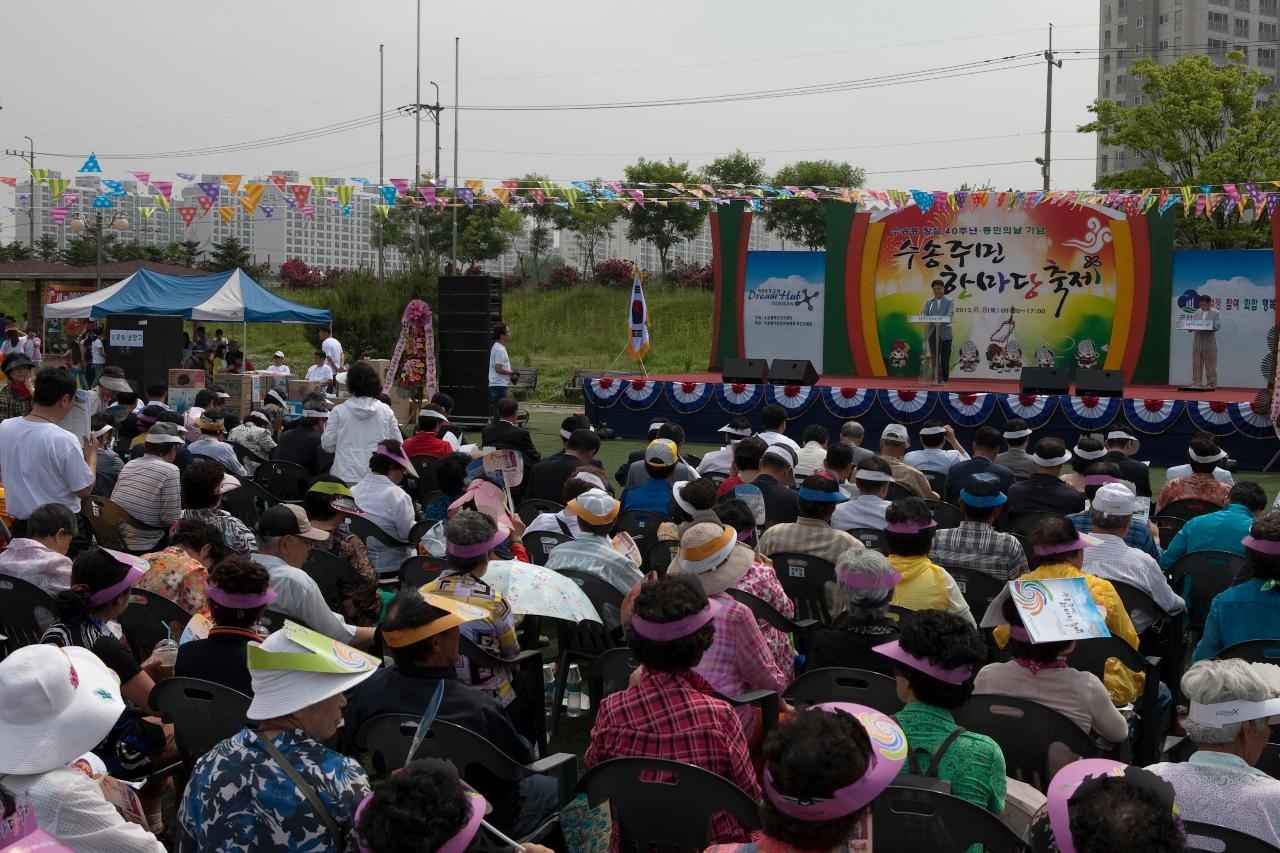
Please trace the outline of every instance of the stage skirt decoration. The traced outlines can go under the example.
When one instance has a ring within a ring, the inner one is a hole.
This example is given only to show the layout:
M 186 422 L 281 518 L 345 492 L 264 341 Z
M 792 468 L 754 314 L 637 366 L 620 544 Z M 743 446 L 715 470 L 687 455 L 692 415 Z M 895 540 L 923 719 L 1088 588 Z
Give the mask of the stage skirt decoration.
M 1122 406 L 1125 418 L 1134 429 L 1145 434 L 1161 434 L 1173 426 L 1183 412 L 1186 404 L 1180 400 L 1166 400 L 1149 398 L 1141 400 L 1124 399 Z
M 1001 402 L 1005 415 L 1006 420 L 1017 418 L 1024 419 L 1032 430 L 1037 429 L 1048 423 L 1052 418 L 1058 404 L 1058 396 L 1039 395 L 1009 394 L 1001 396 Z
M 714 395 L 713 386 L 709 383 L 685 382 L 669 382 L 667 389 L 667 397 L 673 409 L 678 413 L 688 415 L 699 411 L 707 405 Z
M 591 396 L 595 404 L 603 408 L 608 408 L 617 403 L 623 389 L 625 380 L 613 377 L 589 378 L 584 385 L 585 392 Z
M 1264 439 L 1275 436 L 1273 426 L 1267 413 L 1259 413 L 1255 411 L 1251 402 L 1240 402 L 1228 404 L 1228 413 L 1232 423 L 1241 433 L 1252 438 Z
M 765 387 L 766 402 L 780 405 L 788 411 L 788 417 L 793 418 L 803 413 L 813 402 L 817 395 L 815 387 L 809 386 L 788 385 L 786 386 L 769 385 Z
M 873 390 L 848 387 L 837 387 L 825 386 L 820 389 L 824 401 L 829 411 L 838 417 L 851 419 L 859 417 L 869 411 L 874 404 L 876 396 Z
M 1206 402 L 1202 401 L 1194 402 L 1189 401 L 1186 410 L 1189 418 L 1198 430 L 1208 432 L 1216 436 L 1227 436 L 1237 431 L 1231 417 L 1229 403 L 1217 401 Z
M 722 409 L 733 415 L 746 414 L 759 406 L 764 397 L 764 387 L 758 384 L 738 383 L 728 383 L 716 385 L 716 397 Z
M 932 391 L 883 389 L 876 392 L 881 404 L 894 419 L 903 424 L 916 423 L 927 419 L 933 411 L 937 401 L 938 393 Z
M 661 396 L 662 386 L 667 383 L 645 379 L 624 380 L 621 398 L 623 405 L 627 408 L 635 410 L 643 410 L 652 407 Z
M 1063 414 L 1072 425 L 1079 429 L 1092 432 L 1099 431 L 1111 424 L 1118 414 L 1123 401 L 1120 397 L 1071 396 L 1064 399 L 1065 405 L 1062 405 Z
M 985 423 L 996 407 L 996 394 L 988 393 L 948 393 L 941 394 L 940 401 L 948 419 L 957 425 L 969 427 L 977 426 Z

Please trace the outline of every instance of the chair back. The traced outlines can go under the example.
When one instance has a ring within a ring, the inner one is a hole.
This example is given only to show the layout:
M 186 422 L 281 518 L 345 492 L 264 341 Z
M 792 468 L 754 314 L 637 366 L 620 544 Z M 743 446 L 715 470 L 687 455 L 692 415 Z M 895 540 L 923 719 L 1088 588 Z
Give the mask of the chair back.
M 287 618 L 300 624 L 301 622 L 278 611 L 268 609 L 264 611 L 259 620 L 259 624 L 269 633 L 282 629 Z
M 1137 701 L 1154 704 L 1157 700 L 1159 684 L 1158 658 L 1153 662 L 1120 638 L 1114 635 L 1076 641 L 1075 649 L 1066 657 L 1068 665 L 1076 669 L 1093 673 L 1100 680 L 1104 680 L 1106 663 L 1113 658 L 1130 670 L 1144 674 L 1144 688 Z M 1157 715 L 1148 713 L 1139 721 L 1138 740 L 1134 749 L 1133 764 L 1144 765 L 1157 761 L 1160 753 L 1161 735 Z
M 595 766 L 580 779 L 576 791 L 586 794 L 590 805 L 596 806 L 605 801 L 610 802 L 613 823 L 623 850 L 641 850 L 657 853 L 704 850 L 710 843 L 710 821 L 716 812 L 726 812 L 745 828 L 758 828 L 760 821 L 757 803 L 733 783 L 717 774 L 689 764 L 661 759 L 633 757 L 612 759 Z
M 326 602 L 333 611 L 343 613 L 342 602 L 344 590 L 355 584 L 357 579 L 354 569 L 345 561 L 332 553 L 313 547 L 300 569 L 316 582 Z
M 266 490 L 257 482 L 249 478 L 242 478 L 240 486 L 222 495 L 221 508 L 238 519 L 251 529 L 255 529 L 260 516 L 267 508 L 281 502 L 278 498 Z
M 431 556 L 412 556 L 403 562 L 399 570 L 399 582 L 418 588 L 437 579 L 446 565 L 444 559 Z
M 830 623 L 831 617 L 827 602 L 827 585 L 836 583 L 834 566 L 829 562 L 807 554 L 778 552 L 770 555 L 776 574 L 785 593 L 796 605 L 796 619 L 812 618 L 825 625 Z
M 1171 569 L 1174 590 L 1184 590 L 1187 598 L 1188 620 L 1194 629 L 1202 628 L 1208 615 L 1213 598 L 1243 578 L 1245 561 L 1242 556 L 1223 551 L 1200 551 L 1187 554 L 1178 560 Z M 1183 579 L 1190 577 L 1190 591 L 1184 589 Z
M 526 525 L 531 524 L 537 516 L 546 513 L 557 513 L 564 509 L 564 505 L 551 500 L 541 499 L 526 499 L 519 504 L 516 509 L 517 514 Z
M 411 544 L 397 539 L 389 533 L 367 518 L 355 515 L 349 515 L 347 523 L 350 531 L 364 542 L 367 548 L 369 539 L 373 539 L 389 548 L 416 548 L 416 543 Z
M 532 533 L 526 532 L 521 540 L 533 564 L 544 566 L 550 553 L 556 546 L 572 541 L 572 536 L 552 531 L 536 531 Z
M 1239 830 L 1197 821 L 1183 820 L 1183 824 L 1189 853 L 1220 853 L 1225 850 L 1229 853 L 1277 853 L 1280 849 L 1264 840 Z
M 177 747 L 183 761 L 190 765 L 223 740 L 232 736 L 246 726 L 245 717 L 252 698 L 219 683 L 194 678 L 174 677 L 157 682 L 150 695 L 148 703 L 160 713 L 164 721 L 172 723 Z
M 981 694 L 971 696 L 967 702 L 953 713 L 956 722 L 968 730 L 989 736 L 1000 746 L 1005 757 L 1006 774 L 1045 792 L 1052 777 L 1061 767 L 1077 758 L 1100 757 L 1104 752 L 1072 720 L 1056 710 L 1026 699 L 999 695 Z
M 701 475 L 701 476 L 711 480 L 718 490 L 720 486 L 730 475 L 726 472 L 710 472 Z
M 620 532 L 624 531 L 631 535 L 643 555 L 651 544 L 658 539 L 658 530 L 662 522 L 670 520 L 668 516 L 650 511 L 644 510 L 630 510 L 619 514 L 616 522 L 615 530 Z
M 946 474 L 931 471 L 927 471 L 921 470 L 932 491 L 941 496 L 945 496 L 946 492 Z M 943 526 L 940 520 L 938 526 Z M 934 503 L 934 501 L 929 501 L 929 503 Z
M 620 609 L 625 595 L 611 584 L 594 574 L 569 568 L 558 570 L 558 573 L 572 580 L 590 600 L 599 615 L 603 618 L 604 608 L 610 606 L 615 609 Z
M 39 587 L 22 579 L 0 573 L 0 633 L 5 636 L 4 646 L 6 653 L 24 646 L 39 643 L 44 630 L 56 620 L 53 597 Z
M 247 463 L 265 464 L 268 460 L 259 456 L 246 446 L 235 442 L 227 442 L 233 450 L 238 461 L 247 467 Z
M 1049 512 L 1034 511 L 1032 512 L 1021 513 L 1007 525 L 1008 531 L 1020 536 L 1025 537 L 1030 529 L 1040 520 L 1044 518 L 1058 518 L 1061 514 Z
M 942 567 L 952 576 L 976 620 L 981 620 L 992 600 L 997 597 L 1006 586 L 1005 582 L 975 570 L 952 568 L 946 566 Z
M 656 572 L 660 577 L 664 577 L 671 563 L 678 554 L 679 546 L 679 541 L 671 539 L 658 539 L 652 543 L 644 553 L 642 570 Z
M 514 783 L 533 774 L 482 736 L 455 724 L 436 718 L 414 758 L 434 757 L 452 762 L 465 781 L 478 765 L 497 778 Z M 417 735 L 420 719 L 418 715 L 400 714 L 386 714 L 373 717 L 363 724 L 356 736 L 357 744 L 367 749 L 376 776 L 383 778 L 404 767 L 413 738 Z
M 421 504 L 425 507 L 431 493 L 438 490 L 438 485 L 436 469 L 442 457 L 414 456 L 409 458 L 414 467 L 417 475 L 417 496 Z
M 796 704 L 808 706 L 825 702 L 850 702 L 864 705 L 888 714 L 894 714 L 905 705 L 897 694 L 896 680 L 886 675 L 865 670 L 841 667 L 827 667 L 808 671 L 797 677 L 786 689 L 783 695 Z
M 1270 742 L 1265 746 L 1261 755 L 1255 767 L 1275 779 L 1280 779 L 1280 743 Z
M 996 816 L 979 806 L 955 796 L 937 791 L 891 785 L 872 803 L 876 853 L 918 853 L 924 849 L 934 853 L 963 853 L 973 845 L 980 845 L 989 853 L 1020 853 L 1032 849 Z
M 909 489 L 901 483 L 894 481 L 889 483 L 886 499 L 890 502 L 916 496 L 914 492 Z
M 593 662 L 592 667 L 602 682 L 602 697 L 628 688 L 631 674 L 639 667 L 639 663 L 635 660 L 629 647 L 617 647 L 604 652 Z
M 1164 611 L 1158 606 L 1147 592 L 1132 585 L 1120 581 L 1110 580 L 1130 616 L 1131 621 L 1137 622 L 1144 621 L 1149 624 L 1163 615 Z M 1145 614 L 1146 619 L 1137 618 Z
M 261 463 L 256 470 L 253 479 L 272 495 L 282 501 L 300 501 L 308 488 L 311 476 L 307 469 L 296 463 L 280 460 L 269 460 Z
M 94 538 L 100 547 L 121 551 L 125 550 L 121 528 L 124 523 L 129 520 L 128 512 L 108 498 L 97 495 L 90 495 L 82 498 L 82 510 L 84 517 L 88 519 Z
M 1159 534 L 1159 543 L 1162 548 L 1168 548 L 1177 534 L 1186 523 L 1185 519 L 1164 515 L 1155 515 L 1150 517 L 1150 521 L 1155 524 Z
M 1227 646 L 1215 656 L 1220 659 L 1237 658 L 1250 662 L 1280 664 L 1280 639 L 1256 639 L 1237 643 Z
M 748 607 L 758 622 L 762 622 L 785 634 L 792 635 L 795 639 L 796 649 L 803 654 L 807 650 L 809 632 L 817 627 L 816 620 L 793 621 L 775 608 L 771 603 L 751 593 L 730 587 L 725 594 Z
M 963 521 L 963 513 L 957 506 L 941 501 L 930 500 L 926 501 L 931 514 L 939 529 L 957 528 Z M 941 492 L 935 486 L 935 491 Z
M 1184 499 L 1169 503 L 1161 509 L 1160 515 L 1189 520 L 1198 516 L 1218 511 L 1224 508 L 1218 504 L 1209 501 L 1200 499 Z
M 889 548 L 885 531 L 871 528 L 858 528 L 845 531 L 863 543 L 865 547 L 883 554 L 888 555 Z
M 128 606 L 118 619 L 130 647 L 138 661 L 145 661 L 150 655 L 156 643 L 169 636 L 176 641 L 193 615 L 176 603 L 155 592 L 135 588 L 130 591 Z

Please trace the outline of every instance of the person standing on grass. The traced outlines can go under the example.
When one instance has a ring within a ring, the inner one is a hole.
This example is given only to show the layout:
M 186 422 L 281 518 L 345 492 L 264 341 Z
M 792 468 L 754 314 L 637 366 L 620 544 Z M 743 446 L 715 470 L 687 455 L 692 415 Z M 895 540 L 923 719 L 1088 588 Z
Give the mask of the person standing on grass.
M 490 400 L 489 413 L 491 423 L 496 423 L 498 417 L 496 409 L 497 401 L 505 397 L 511 396 L 511 385 L 517 380 L 517 373 L 512 370 L 506 346 L 511 337 L 511 327 L 505 323 L 496 323 L 492 329 L 492 344 L 489 356 L 488 373 L 488 384 Z
M 318 332 L 321 343 L 321 348 L 325 355 L 326 362 L 335 376 L 344 369 L 345 355 L 343 348 L 339 340 L 333 336 L 331 331 L 324 327 Z

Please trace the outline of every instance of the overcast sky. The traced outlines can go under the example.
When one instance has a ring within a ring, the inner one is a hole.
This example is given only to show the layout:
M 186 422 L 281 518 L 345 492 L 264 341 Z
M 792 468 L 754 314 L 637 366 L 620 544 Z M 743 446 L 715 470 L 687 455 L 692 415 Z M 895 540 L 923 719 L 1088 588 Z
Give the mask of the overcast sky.
M 88 152 L 96 149 L 105 171 L 265 173 L 292 168 L 306 175 L 379 177 L 377 125 L 272 147 L 170 158 L 155 154 L 249 142 L 372 116 L 378 112 L 378 44 L 385 43 L 386 105 L 390 110 L 414 100 L 414 0 L 221 0 L 217 3 L 129 0 L 0 4 L 0 148 L 36 145 L 38 165 L 74 173 Z M 1058 26 L 1054 47 L 1094 49 L 1097 44 L 1097 3 L 1041 0 L 893 0 L 648 0 L 644 3 L 470 0 L 423 3 L 422 50 L 423 101 L 435 100 L 428 79 L 440 82 L 445 105 L 453 103 L 453 37 L 461 37 L 461 102 L 464 106 L 598 103 L 727 94 L 879 77 L 1044 50 L 1049 21 Z M 1045 88 L 1044 61 L 1032 55 L 1010 70 L 879 88 L 707 105 L 589 111 L 461 112 L 460 176 L 497 180 L 535 170 L 558 180 L 622 177 L 622 168 L 640 155 L 688 160 L 697 166 L 737 147 L 765 158 L 769 172 L 796 159 L 833 158 L 866 168 L 868 187 L 943 189 L 990 180 L 999 188 L 1039 189 Z M 1074 133 L 1096 91 L 1096 65 L 1090 53 L 1055 72 L 1054 188 L 1085 188 L 1094 180 L 1094 137 Z M 411 176 L 414 162 L 414 122 L 398 116 L 386 122 L 386 178 Z M 453 117 L 445 111 L 443 172 L 452 173 Z M 434 130 L 423 116 L 422 167 L 432 164 Z M 0 175 L 21 175 L 25 163 L 0 156 Z

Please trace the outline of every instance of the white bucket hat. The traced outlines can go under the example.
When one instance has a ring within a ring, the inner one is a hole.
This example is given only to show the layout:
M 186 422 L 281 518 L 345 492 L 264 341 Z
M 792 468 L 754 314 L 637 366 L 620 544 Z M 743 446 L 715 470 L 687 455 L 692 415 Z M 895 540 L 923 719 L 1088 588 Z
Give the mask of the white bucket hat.
M 29 774 L 42 773 L 63 766 L 96 746 L 106 737 L 125 709 L 116 677 L 91 651 L 77 647 L 61 648 L 37 643 L 12 651 L 0 664 L 0 752 L 0 774 Z
M 248 720 L 263 721 L 293 713 L 353 688 L 376 672 L 379 664 L 377 659 L 352 647 L 286 619 L 284 627 L 268 636 L 262 644 L 249 643 L 248 661 L 254 696 L 246 715 Z

